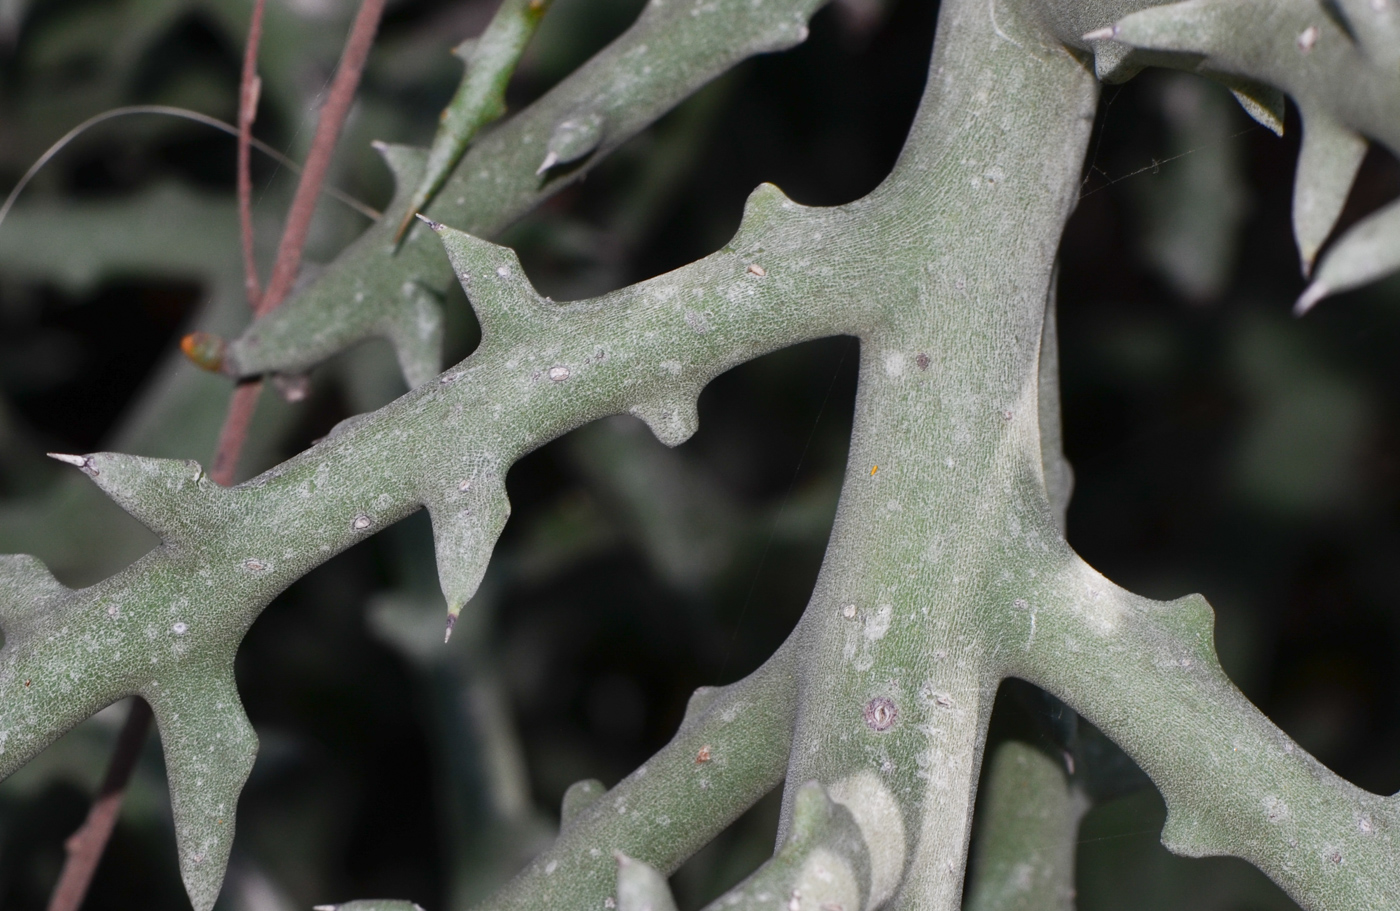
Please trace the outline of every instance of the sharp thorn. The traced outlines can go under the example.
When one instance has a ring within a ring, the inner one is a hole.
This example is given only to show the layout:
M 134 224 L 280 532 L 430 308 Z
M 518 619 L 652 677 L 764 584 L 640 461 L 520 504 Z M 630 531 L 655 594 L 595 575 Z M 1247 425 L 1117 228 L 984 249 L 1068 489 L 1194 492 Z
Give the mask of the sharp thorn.
M 415 217 L 429 226 L 430 229 L 436 232 L 440 231 L 443 226 L 441 223 L 435 221 L 420 213 L 414 213 Z
M 82 469 L 86 469 L 90 464 L 89 459 L 85 456 L 61 453 L 49 452 L 48 457 L 72 466 Z
M 1331 288 L 1319 282 L 1314 282 L 1306 288 L 1295 304 L 1293 311 L 1295 316 L 1300 317 L 1306 314 L 1321 300 L 1331 293 Z
M 449 612 L 446 622 L 444 641 L 445 645 L 450 639 L 457 620 L 457 613 Z
M 1082 40 L 1089 42 L 1105 40 L 1110 40 L 1116 37 L 1117 31 L 1117 25 L 1102 28 L 1085 33 L 1082 37 Z
M 542 175 L 557 164 L 559 161 L 559 157 L 557 153 L 550 151 L 546 155 L 541 164 L 534 173 L 538 176 Z

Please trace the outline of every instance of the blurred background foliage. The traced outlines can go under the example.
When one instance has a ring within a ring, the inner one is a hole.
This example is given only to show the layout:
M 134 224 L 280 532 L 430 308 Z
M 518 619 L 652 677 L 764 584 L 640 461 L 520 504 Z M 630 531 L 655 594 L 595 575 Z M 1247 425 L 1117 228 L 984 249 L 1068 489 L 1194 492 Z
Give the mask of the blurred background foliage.
M 419 514 L 335 559 L 294 585 L 253 627 L 239 655 L 237 679 L 263 748 L 240 805 L 239 838 L 221 908 L 273 911 L 373 895 L 412 898 L 432 910 L 464 908 L 495 888 L 550 836 L 565 787 L 583 777 L 613 783 L 669 739 L 694 686 L 730 682 L 755 668 L 791 630 L 811 590 L 834 512 L 851 420 L 859 344 L 843 338 L 802 345 L 733 370 L 704 392 L 700 433 L 671 451 L 624 417 L 586 427 L 521 460 L 508 477 L 515 510 L 486 581 L 446 649 L 427 518 Z M 1220 656 L 1233 679 L 1269 716 L 1340 775 L 1381 794 L 1400 790 L 1400 358 L 1396 279 L 1325 303 L 1303 321 L 1288 314 L 1301 285 L 1288 220 L 1298 120 L 1282 140 L 1251 123 L 1218 86 L 1181 74 L 1154 72 L 1105 91 L 1079 206 L 1064 240 L 1059 294 L 1066 445 L 1078 478 L 1068 537 L 1090 562 L 1127 588 L 1162 599 L 1202 591 L 1216 607 Z M 214 130 L 143 115 L 100 125 L 62 152 L 0 229 L 0 552 L 38 553 L 70 585 L 91 583 L 137 558 L 155 539 L 42 452 L 104 449 L 208 460 L 229 386 L 182 363 L 174 341 L 194 326 L 232 334 L 245 320 L 233 204 L 234 142 Z M 673 268 L 721 246 L 737 225 L 746 194 L 768 180 L 804 204 L 846 203 L 875 187 L 896 157 L 921 92 L 937 6 L 924 0 L 839 0 L 815 17 L 809 42 L 789 53 L 750 61 L 704 90 L 506 234 L 541 291 L 559 300 L 588 296 Z M 248 0 L 0 0 L 0 186 L 9 187 L 50 143 L 83 118 L 123 104 L 174 104 L 233 120 Z M 1174 859 L 1157 844 L 1163 804 L 1121 753 L 1027 686 L 1009 683 L 998 700 L 991 739 L 1020 737 L 1078 758 L 1077 781 L 1097 799 L 1080 832 L 1080 909 L 1284 909 L 1292 903 L 1243 861 Z M 392 1 L 335 166 L 334 183 L 376 206 L 388 200 L 389 175 L 367 146 L 371 138 L 425 144 L 461 70 L 448 48 L 483 27 L 495 0 Z M 81 726 L 0 787 L 0 909 L 41 909 L 61 864 L 63 840 L 82 818 L 126 709 L 118 705 Z M 346 0 L 271 0 L 261 63 L 264 86 L 256 133 L 294 157 L 302 156 L 354 5 Z M 184 909 L 158 746 L 152 737 L 86 909 Z M 240 475 L 247 477 L 301 450 L 343 417 L 383 405 L 404 390 L 387 345 L 369 343 L 315 371 L 308 399 L 292 406 L 267 393 Z M 511 108 L 526 105 L 629 24 L 642 0 L 556 0 L 511 87 Z M 771 852 L 778 802 L 766 799 L 674 877 L 682 908 L 699 908 Z M 292 182 L 265 158 L 254 163 L 260 243 L 269 261 Z M 1373 146 L 1343 222 L 1400 194 L 1400 166 Z M 324 263 L 365 225 L 362 215 L 323 200 L 307 253 Z M 462 296 L 449 304 L 451 361 L 470 353 L 476 325 Z

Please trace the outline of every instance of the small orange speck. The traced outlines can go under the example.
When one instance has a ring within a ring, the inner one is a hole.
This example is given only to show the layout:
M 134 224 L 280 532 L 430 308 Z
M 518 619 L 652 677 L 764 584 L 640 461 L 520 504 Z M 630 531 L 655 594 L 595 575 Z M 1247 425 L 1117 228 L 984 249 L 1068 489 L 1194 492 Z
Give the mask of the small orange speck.
M 188 359 L 202 369 L 212 372 L 220 372 L 223 366 L 226 343 L 219 336 L 205 332 L 193 332 L 183 337 L 180 343 L 181 349 Z
M 708 763 L 711 759 L 711 748 L 708 744 L 701 747 L 701 748 L 695 760 L 697 764 Z
M 874 465 L 870 472 L 870 476 L 874 476 L 877 472 L 879 468 L 879 465 Z
M 32 681 L 30 680 L 25 680 L 24 685 L 26 688 L 30 687 Z

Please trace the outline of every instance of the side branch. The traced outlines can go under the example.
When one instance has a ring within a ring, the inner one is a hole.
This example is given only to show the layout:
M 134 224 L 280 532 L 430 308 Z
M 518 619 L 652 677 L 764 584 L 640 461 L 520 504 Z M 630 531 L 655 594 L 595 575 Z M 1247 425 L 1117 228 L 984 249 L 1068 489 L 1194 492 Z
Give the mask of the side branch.
M 797 701 L 794 647 L 788 642 L 750 677 L 717 691 L 697 690 L 680 730 L 666 747 L 608 792 L 595 797 L 582 809 L 575 809 L 566 796 L 565 820 L 557 841 L 482 907 L 482 911 L 597 911 L 616 901 L 617 851 L 670 873 L 782 780 L 786 771 Z
M 1039 685 L 1069 703 L 1108 735 L 1144 769 L 1163 794 L 1170 812 L 1161 838 L 1170 851 L 1189 856 L 1234 855 L 1256 865 L 1302 906 L 1318 911 L 1400 908 L 1400 809 L 1396 798 L 1373 795 L 1341 779 L 1298 746 L 1243 696 L 1221 669 L 1213 643 L 1213 612 L 1198 594 L 1164 604 L 1127 593 L 1071 555 L 1053 580 L 1025 592 L 1022 613 L 1040 628 L 1029 641 L 1024 631 L 1006 636 L 1002 647 L 1008 673 Z
M 651 2 L 633 27 L 526 110 L 472 144 L 451 177 L 424 211 L 430 218 L 480 236 L 493 235 L 545 199 L 584 176 L 593 165 L 708 82 L 753 54 L 783 50 L 806 39 L 806 21 L 825 0 L 723 0 L 705 5 Z M 424 319 L 421 306 L 405 288 L 423 288 L 438 294 L 448 287 L 453 275 L 429 230 L 412 227 L 397 250 L 392 243 L 396 227 L 410 207 L 422 170 L 395 168 L 396 197 L 379 222 L 342 253 L 322 278 L 275 313 L 259 319 L 229 347 L 224 370 L 245 377 L 272 372 L 299 373 L 367 337 L 386 336 L 397 346 L 411 386 L 425 381 L 441 370 L 440 352 L 405 351 L 404 333 Z
M 862 332 L 875 310 L 848 312 L 831 290 L 840 284 L 840 269 L 804 268 L 810 232 L 831 237 L 832 257 L 870 255 L 859 243 L 838 244 L 854 229 L 845 210 L 806 210 L 767 186 L 751 197 L 740 232 L 724 250 L 675 272 L 597 299 L 559 306 L 535 294 L 512 251 L 439 226 L 486 329 L 482 347 L 462 365 L 384 408 L 337 428 L 324 443 L 232 490 L 213 483 L 196 463 L 103 453 L 66 457 L 164 543 L 122 572 L 90 588 L 70 592 L 31 557 L 0 562 L 0 729 L 7 733 L 0 778 L 15 770 L 69 728 L 119 698 L 139 693 L 151 704 L 162 731 L 184 878 L 198 909 L 208 909 L 217 895 L 233 832 L 232 813 L 257 746 L 232 684 L 232 660 L 243 633 L 275 595 L 319 563 L 426 505 L 432 514 L 441 578 L 450 603 L 459 606 L 474 592 L 507 514 L 504 474 L 520 455 L 590 420 L 628 411 L 644 419 L 664 441 L 675 444 L 694 432 L 696 396 L 707 381 L 735 364 L 797 342 L 825 335 Z

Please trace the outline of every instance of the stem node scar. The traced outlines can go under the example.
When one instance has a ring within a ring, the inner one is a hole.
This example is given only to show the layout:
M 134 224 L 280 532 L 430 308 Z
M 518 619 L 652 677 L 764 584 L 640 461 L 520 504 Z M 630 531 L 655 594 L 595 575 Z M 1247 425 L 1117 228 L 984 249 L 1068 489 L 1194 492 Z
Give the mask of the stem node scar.
M 863 711 L 864 720 L 868 727 L 877 732 L 882 732 L 891 728 L 895 722 L 898 714 L 895 703 L 889 697 L 881 696 L 868 701 Z

